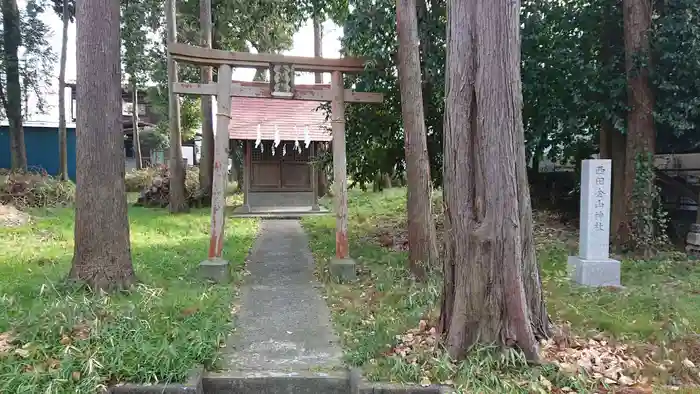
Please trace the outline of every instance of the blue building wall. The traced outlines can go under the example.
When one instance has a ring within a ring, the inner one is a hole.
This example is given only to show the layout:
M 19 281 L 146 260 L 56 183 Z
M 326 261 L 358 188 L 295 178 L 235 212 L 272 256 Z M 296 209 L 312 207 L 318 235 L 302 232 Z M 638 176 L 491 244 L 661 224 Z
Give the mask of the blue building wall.
M 24 135 L 29 169 L 43 169 L 49 174 L 55 176 L 59 174 L 59 150 L 58 127 L 51 127 L 24 126 Z M 11 168 L 11 160 L 9 130 L 8 126 L 2 125 L 0 128 L 0 168 Z M 68 176 L 75 181 L 76 171 L 76 158 L 75 127 L 67 127 Z

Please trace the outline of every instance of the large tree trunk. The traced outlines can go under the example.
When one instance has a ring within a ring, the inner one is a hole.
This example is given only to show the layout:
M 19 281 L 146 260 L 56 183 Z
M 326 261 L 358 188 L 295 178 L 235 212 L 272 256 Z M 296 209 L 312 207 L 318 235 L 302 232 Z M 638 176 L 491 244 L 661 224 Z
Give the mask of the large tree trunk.
M 189 208 L 185 193 L 185 171 L 182 154 L 182 147 L 180 123 L 180 107 L 178 95 L 172 91 L 172 84 L 178 81 L 178 66 L 172 57 L 168 55 L 169 108 L 170 145 L 169 164 L 170 179 L 169 200 L 169 209 L 170 213 L 187 212 Z M 176 42 L 177 33 L 176 30 L 176 5 L 175 0 L 166 0 L 166 9 L 167 39 L 168 43 L 172 43 Z
M 644 156 L 655 153 L 655 131 L 653 115 L 654 100 L 650 86 L 649 75 L 650 48 L 649 37 L 651 29 L 651 9 L 652 5 L 650 0 L 623 0 L 623 7 L 625 56 L 627 80 L 628 105 L 630 109 L 627 118 L 627 128 L 624 173 L 624 193 L 627 204 L 626 218 L 617 227 L 615 243 L 619 247 L 629 245 L 633 234 L 632 224 L 635 214 L 632 209 L 635 205 L 642 206 L 649 203 L 648 209 L 653 202 L 649 201 L 633 201 L 633 197 L 636 181 L 636 161 Z M 646 184 L 640 187 L 651 191 L 654 185 L 654 178 L 643 180 Z
M 398 68 L 403 124 L 404 128 L 408 194 L 407 199 L 409 255 L 409 263 L 412 273 L 419 278 L 425 277 L 426 270 L 434 267 L 438 260 L 436 233 L 431 207 L 431 197 L 432 187 L 428 157 L 422 93 L 416 9 L 415 0 L 397 0 L 397 31 L 399 44 L 398 55 Z
M 76 6 L 77 48 L 77 76 L 80 82 L 77 86 L 77 179 L 74 258 L 69 278 L 84 282 L 92 288 L 108 290 L 129 287 L 135 280 L 131 259 L 126 194 L 124 181 L 125 165 L 121 117 L 120 16 L 120 0 L 78 0 Z
M 519 0 L 448 0 L 448 14 L 445 127 L 444 136 L 444 171 L 445 233 L 446 245 L 444 291 L 440 328 L 445 335 L 448 353 L 455 358 L 462 358 L 472 345 L 493 343 L 519 347 L 529 360 L 539 360 L 537 337 L 547 336 L 549 326 L 535 254 L 532 230 L 532 219 L 527 182 L 521 104 Z
M 65 91 L 66 85 L 65 81 L 67 54 L 68 34 L 68 28 L 70 20 L 69 5 L 68 1 L 64 0 L 62 11 L 62 42 L 60 59 L 59 82 L 59 99 L 58 103 L 59 117 L 59 180 L 68 180 L 67 147 L 66 111 L 65 96 Z
M 612 159 L 612 198 L 611 229 L 618 229 L 625 221 L 627 208 L 629 204 L 625 196 L 624 184 L 625 170 L 625 154 L 626 136 L 616 129 L 609 118 L 604 118 L 601 123 L 599 143 L 601 159 Z M 624 64 L 615 60 L 615 53 L 623 44 L 623 30 L 619 26 L 618 11 L 622 5 L 621 0 L 616 0 L 602 13 L 603 32 L 601 38 L 600 62 L 603 67 L 610 69 L 612 73 L 611 78 L 616 72 L 625 73 Z M 601 94 L 600 99 L 602 103 L 609 103 L 612 98 L 605 94 Z M 616 237 L 613 238 L 613 245 L 618 246 L 614 244 Z
M 9 124 L 11 156 L 11 165 L 14 170 L 27 170 L 27 160 L 22 121 L 22 90 L 20 82 L 20 76 L 18 50 L 21 44 L 20 15 L 16 0 L 2 0 L 4 52 L 6 79 L 6 99 L 4 103 L 5 111 Z
M 212 188 L 213 182 L 214 140 L 212 106 L 212 97 L 208 95 L 201 96 L 202 124 L 202 146 L 199 167 L 199 177 L 200 187 L 204 192 L 207 203 L 211 203 Z M 200 14 L 201 46 L 208 48 L 212 48 L 212 7 L 211 0 L 200 0 Z M 201 68 L 201 82 L 204 84 L 213 82 L 213 71 L 212 67 L 206 66 Z
M 134 152 L 135 152 L 136 169 L 142 169 L 143 165 L 140 142 L 140 136 L 138 107 L 139 103 L 138 94 L 138 89 L 137 85 L 135 81 L 132 76 L 132 82 L 131 86 L 132 92 L 132 132 Z

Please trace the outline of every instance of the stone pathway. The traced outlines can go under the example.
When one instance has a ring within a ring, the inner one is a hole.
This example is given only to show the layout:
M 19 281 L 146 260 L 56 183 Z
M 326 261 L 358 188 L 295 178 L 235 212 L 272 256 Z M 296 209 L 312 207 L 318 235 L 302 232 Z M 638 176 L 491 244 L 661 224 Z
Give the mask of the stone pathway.
M 329 310 L 320 293 L 320 284 L 314 277 L 314 263 L 305 234 L 298 220 L 264 220 L 247 266 L 250 273 L 242 290 L 241 304 L 236 323 L 236 331 L 231 339 L 229 352 L 225 355 L 228 369 L 248 376 L 283 375 L 310 372 L 316 373 L 338 369 L 342 366 L 341 359 L 342 353 L 332 329 Z

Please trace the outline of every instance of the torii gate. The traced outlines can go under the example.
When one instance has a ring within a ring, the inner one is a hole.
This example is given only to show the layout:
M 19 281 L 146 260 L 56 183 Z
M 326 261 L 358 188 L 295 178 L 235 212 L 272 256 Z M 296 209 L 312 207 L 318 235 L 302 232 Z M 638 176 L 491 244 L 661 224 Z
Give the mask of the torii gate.
M 345 103 L 382 103 L 383 95 L 379 93 L 357 92 L 344 88 L 343 73 L 357 73 L 364 70 L 364 60 L 356 58 L 331 59 L 311 57 L 294 57 L 272 54 L 256 54 L 218 50 L 171 42 L 168 47 L 169 56 L 176 62 L 183 62 L 199 66 L 218 66 L 218 82 L 209 84 L 173 83 L 169 88 L 176 94 L 215 95 L 217 99 L 211 220 L 210 244 L 208 258 L 203 264 L 216 266 L 225 265 L 222 255 L 224 237 L 226 174 L 228 159 L 229 133 L 228 128 L 231 118 L 231 97 L 249 97 L 296 100 L 330 101 L 333 145 L 334 191 L 336 226 L 336 268 L 332 274 L 340 279 L 351 279 L 354 275 L 354 263 L 350 259 L 347 233 L 348 229 L 346 151 L 345 130 Z M 270 85 L 263 87 L 243 86 L 232 81 L 232 67 L 262 68 L 267 67 L 270 71 Z M 294 85 L 294 71 L 332 72 L 331 89 L 315 90 L 296 89 Z

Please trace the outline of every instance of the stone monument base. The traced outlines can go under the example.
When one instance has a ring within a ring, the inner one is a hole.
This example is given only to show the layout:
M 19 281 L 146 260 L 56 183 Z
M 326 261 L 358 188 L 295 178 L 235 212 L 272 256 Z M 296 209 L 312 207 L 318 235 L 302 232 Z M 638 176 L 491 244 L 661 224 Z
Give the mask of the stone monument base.
M 205 279 L 218 283 L 226 282 L 229 278 L 229 262 L 225 260 L 221 259 L 216 259 L 212 260 L 206 260 L 202 261 L 199 265 L 199 276 Z
M 344 283 L 354 281 L 356 278 L 356 266 L 355 261 L 349 258 L 344 259 L 334 259 L 330 261 L 329 269 L 332 280 L 340 283 Z
M 575 282 L 580 285 L 591 287 L 605 287 L 610 286 L 617 287 L 621 287 L 620 276 L 620 261 L 611 259 L 591 260 L 584 259 L 578 256 L 568 256 L 568 266 L 571 279 Z

